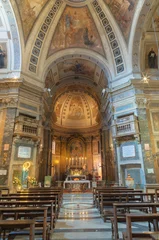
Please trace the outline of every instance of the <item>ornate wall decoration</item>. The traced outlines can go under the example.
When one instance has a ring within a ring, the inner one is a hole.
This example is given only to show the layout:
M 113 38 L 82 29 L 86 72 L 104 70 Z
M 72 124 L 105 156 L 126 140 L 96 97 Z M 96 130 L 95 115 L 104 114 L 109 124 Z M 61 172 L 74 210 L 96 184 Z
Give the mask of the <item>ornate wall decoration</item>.
M 112 13 L 118 24 L 120 28 L 126 39 L 126 40 L 128 39 L 131 28 L 132 23 L 133 19 L 133 18 L 137 4 L 139 0 L 104 0 L 104 1 L 107 5 Z
M 90 13 L 88 7 L 75 8 L 67 6 L 63 13 L 54 33 L 53 37 L 48 53 L 48 57 L 54 53 L 62 49 L 77 47 L 87 48 L 95 51 L 101 54 L 101 55 L 105 55 L 101 40 L 98 31 Z
M 96 13 L 98 16 L 105 30 L 113 53 L 115 65 L 116 65 L 116 70 L 117 74 L 124 72 L 125 68 L 124 67 L 123 59 L 119 44 L 112 27 L 111 24 L 107 18 L 104 12 L 103 12 L 101 7 L 98 1 L 96 0 L 94 0 L 93 3 L 92 3 Z
M 32 54 L 30 58 L 29 70 L 34 73 L 36 73 L 37 66 L 38 62 L 38 59 L 40 55 L 40 53 L 42 46 L 44 39 L 45 41 L 46 34 L 49 28 L 51 23 L 55 17 L 56 14 L 59 8 L 63 1 L 61 0 L 56 0 L 55 4 L 53 4 L 53 6 L 46 17 L 45 20 L 42 25 L 41 28 L 38 33 L 36 38 L 35 43 L 32 50 Z

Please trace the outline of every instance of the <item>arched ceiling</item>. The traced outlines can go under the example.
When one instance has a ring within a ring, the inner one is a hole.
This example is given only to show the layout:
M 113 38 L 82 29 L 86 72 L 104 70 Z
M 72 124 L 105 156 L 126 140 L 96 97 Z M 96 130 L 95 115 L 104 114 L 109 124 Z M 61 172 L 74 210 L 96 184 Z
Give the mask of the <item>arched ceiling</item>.
M 140 54 L 141 38 L 142 34 L 145 30 L 151 32 L 152 28 L 151 24 L 144 23 L 149 19 L 151 23 L 152 14 L 154 16 L 154 24 L 158 25 L 158 11 L 154 13 L 157 8 L 158 1 L 154 0 L 63 0 L 6 0 L 4 1 L 0 0 L 2 16 L 0 12 L 0 29 L 2 33 L 4 20 L 3 16 L 6 13 L 5 25 L 10 27 L 11 38 L 8 38 L 7 49 L 7 71 L 9 72 L 13 66 L 19 67 L 21 63 L 20 61 L 19 41 L 19 37 L 17 34 L 17 25 L 21 41 L 22 59 L 22 67 L 21 65 L 22 76 L 32 76 L 33 82 L 35 81 L 39 85 L 45 81 L 46 72 L 56 57 L 61 56 L 65 50 L 70 51 L 73 56 L 81 50 L 82 55 L 85 51 L 87 56 L 95 54 L 98 61 L 104 65 L 105 73 L 109 68 L 109 73 L 106 74 L 108 81 L 112 83 L 112 88 L 129 80 L 134 75 L 131 73 L 140 72 Z M 10 58 L 14 52 L 15 62 L 11 64 Z M 15 22 L 10 5 L 11 4 L 16 18 L 17 24 Z M 6 38 L 3 37 L 1 41 L 3 46 Z M 149 28 L 145 29 L 145 25 L 149 25 Z
M 125 64 L 126 60 L 129 55 L 127 46 L 129 42 L 129 38 L 135 10 L 137 8 L 138 0 L 103 0 L 99 1 L 93 0 L 42 0 L 23 0 L 25 1 L 15 0 L 23 30 L 23 40 L 26 51 L 25 52 L 25 56 L 23 60 L 24 64 L 24 71 L 39 77 L 44 74 L 41 71 L 42 67 L 48 64 L 55 54 L 67 49 L 76 53 L 76 49 L 79 49 L 83 52 L 88 50 L 97 54 L 97 58 L 103 57 L 105 66 L 109 69 L 109 79 L 108 80 L 117 78 L 118 79 L 121 74 L 126 74 L 127 69 L 131 66 L 131 61 L 127 61 L 127 67 Z M 30 59 L 30 63 L 26 62 L 26 59 Z
M 102 70 L 100 66 L 96 65 L 98 64 L 90 60 L 76 57 L 77 58 L 63 59 L 52 66 L 46 77 L 45 83 L 45 87 L 47 88 L 51 88 L 52 89 L 54 85 L 57 85 L 65 81 L 69 81 L 70 80 L 75 81 L 83 80 L 83 85 L 84 85 L 89 81 L 96 86 L 98 85 L 98 86 L 102 91 L 102 89 L 107 87 L 108 83 L 108 81 L 103 70 Z

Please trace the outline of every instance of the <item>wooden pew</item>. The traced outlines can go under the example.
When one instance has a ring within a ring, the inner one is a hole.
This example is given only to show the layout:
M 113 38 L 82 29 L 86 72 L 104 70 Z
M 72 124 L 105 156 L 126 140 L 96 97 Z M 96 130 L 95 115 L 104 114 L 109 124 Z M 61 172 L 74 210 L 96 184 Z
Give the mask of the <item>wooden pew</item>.
M 149 210 L 146 212 L 157 213 L 157 208 L 159 207 L 159 203 L 149 203 L 145 202 L 143 203 L 114 203 L 113 206 L 113 213 L 112 224 L 115 226 L 112 226 L 112 234 L 113 236 L 113 231 L 114 229 L 115 239 L 118 239 L 118 222 L 126 223 L 126 213 L 131 212 L 133 210 L 139 210 L 137 211 L 141 213 L 145 212 L 145 209 Z M 120 210 L 123 210 L 123 212 L 122 214 Z M 150 224 L 149 226 L 149 231 L 150 229 Z
M 15 201 L 13 200 L 18 201 L 35 201 L 33 202 L 41 201 L 45 201 L 50 200 L 54 201 L 55 208 L 55 212 L 57 215 L 58 216 L 59 207 L 58 205 L 57 196 L 53 195 L 45 196 L 41 195 L 43 196 L 40 195 L 34 196 L 25 195 L 27 196 L 14 196 L 0 197 L 0 201 Z
M 112 191 L 111 189 L 111 191 L 105 190 L 98 190 L 97 195 L 96 193 L 96 198 L 95 203 L 97 208 L 101 207 L 100 206 L 101 200 L 101 194 L 108 194 L 108 193 L 112 194 L 113 192 L 113 194 L 120 193 L 127 193 L 125 194 L 130 193 L 142 193 L 142 190 L 135 190 L 128 189 L 124 190 L 116 190 Z
M 113 203 L 118 202 L 142 202 L 154 202 L 154 199 L 155 197 L 153 193 L 139 193 L 129 192 L 127 193 L 101 193 L 101 201 L 100 206 L 99 208 L 100 212 L 104 218 L 104 220 L 107 214 L 107 211 L 114 210 L 109 208 L 112 207 L 113 209 Z
M 43 226 L 42 232 L 41 235 L 43 235 L 43 239 L 47 239 L 47 215 L 48 207 L 8 207 L 2 208 L 0 208 L 0 216 L 1 220 L 3 220 L 11 217 L 15 220 L 17 220 L 23 218 L 30 218 L 35 219 L 35 229 L 37 225 L 37 227 L 41 227 L 41 225 Z M 35 218 L 40 217 L 38 216 L 42 216 L 43 218 L 42 224 L 38 224 L 40 223 L 38 222 L 37 222 Z M 28 235 L 28 231 L 23 231 L 23 235 Z M 13 235 L 16 235 L 16 231 L 15 234 Z M 39 235 L 39 230 L 38 233 Z
M 93 188 L 93 200 L 95 205 L 96 199 L 97 197 L 98 199 L 98 194 L 99 190 L 101 192 L 107 191 L 108 192 L 117 192 L 129 190 L 127 191 L 135 190 L 132 188 L 129 189 L 125 187 L 95 187 L 97 188 Z
M 34 190 L 36 191 L 26 191 L 28 192 L 24 191 L 25 192 L 21 191 L 23 192 L 13 193 L 8 196 L 14 197 L 12 196 L 24 196 L 22 197 L 27 196 L 50 196 L 48 197 L 55 195 L 53 196 L 57 196 L 57 210 L 58 212 L 61 206 L 63 196 L 63 192 L 59 190 L 55 191 L 42 191 L 44 190 L 40 191 Z M 5 197 L 4 194 L 3 197 Z
M 126 214 L 126 218 L 127 232 L 127 240 L 132 240 L 134 236 L 132 234 L 132 222 L 147 222 L 145 221 L 149 222 L 149 221 L 153 222 L 154 230 L 154 231 L 158 231 L 158 224 L 159 218 L 159 214 L 132 214 L 128 213 L 130 214 Z M 147 234 L 149 234 L 148 231 Z M 144 232 L 143 235 L 144 237 Z M 142 238 L 142 235 L 141 236 Z
M 0 201 L 0 205 L 1 209 L 3 207 L 7 208 L 5 207 L 13 207 L 11 208 L 20 207 L 47 207 L 48 209 L 48 216 L 50 219 L 50 230 L 54 230 L 53 229 L 55 225 L 56 215 L 54 213 L 54 201 L 52 200 L 53 201 L 49 200 L 45 200 L 47 201 Z
M 23 229 L 29 227 L 29 240 L 34 240 L 35 238 L 35 220 L 13 220 L 15 221 L 9 220 L 0 220 L 0 235 L 4 234 L 3 235 L 3 239 L 5 240 L 6 238 L 5 234 L 6 230 L 10 231 L 15 229 L 16 228 Z

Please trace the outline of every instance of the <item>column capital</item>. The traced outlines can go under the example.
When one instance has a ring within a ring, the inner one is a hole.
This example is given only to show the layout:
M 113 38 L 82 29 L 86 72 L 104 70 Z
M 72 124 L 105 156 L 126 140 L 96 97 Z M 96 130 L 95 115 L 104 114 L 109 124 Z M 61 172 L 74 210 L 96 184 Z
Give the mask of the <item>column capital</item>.
M 143 109 L 143 108 L 147 108 L 149 103 L 149 99 L 148 99 L 144 97 L 137 97 L 135 101 L 136 105 L 137 103 L 138 108 Z

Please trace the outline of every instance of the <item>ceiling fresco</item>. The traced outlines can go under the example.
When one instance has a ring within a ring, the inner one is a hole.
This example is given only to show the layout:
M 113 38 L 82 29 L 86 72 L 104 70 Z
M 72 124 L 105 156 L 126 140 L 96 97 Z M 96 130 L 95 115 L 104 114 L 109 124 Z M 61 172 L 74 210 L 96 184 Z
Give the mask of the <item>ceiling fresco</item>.
M 74 59 L 72 60 L 67 60 L 58 64 L 59 76 L 61 78 L 67 77 L 73 75 L 80 75 L 85 76 L 91 78 L 95 77 L 94 76 L 96 64 L 89 61 L 82 59 Z
M 131 28 L 132 23 L 133 19 L 133 18 L 137 4 L 139 0 L 104 0 L 105 4 L 106 3 L 117 22 L 120 28 L 126 39 L 128 39 Z
M 48 52 L 48 56 L 49 56 L 58 51 L 64 49 L 69 48 L 73 48 L 78 47 L 90 49 L 99 53 L 104 56 L 104 51 L 100 37 L 98 31 L 90 13 L 88 8 L 87 7 L 75 8 L 68 6 L 65 9 L 57 26 Z
M 66 93 L 59 97 L 55 104 L 54 111 L 55 116 L 56 114 L 56 125 L 67 128 L 85 128 L 92 127 L 98 125 L 99 121 L 99 111 L 98 106 L 96 102 L 92 97 L 85 93 L 81 91 L 71 91 L 73 92 Z
M 149 31 L 159 31 L 159 6 L 154 14 L 153 19 L 153 24 L 152 22 L 151 20 L 151 25 Z
M 34 24 L 36 19 L 39 15 L 41 11 L 44 6 L 49 0 L 16 0 L 20 14 L 22 22 L 23 29 L 25 41 L 27 39 L 32 27 L 33 27 Z
M 79 80 L 84 80 L 85 82 L 89 80 L 93 83 L 93 85 L 97 86 L 102 89 L 107 87 L 108 83 L 108 80 L 103 70 L 95 63 L 90 61 L 90 60 L 79 58 L 75 58 L 71 59 L 67 59 L 56 64 L 52 66 L 52 67 L 48 73 L 45 80 L 45 87 L 47 88 L 51 88 L 58 83 L 62 83 L 65 79 L 71 79 L 78 82 L 79 83 Z M 75 86 L 72 87 L 75 88 Z M 69 87 L 70 89 L 70 84 Z M 79 85 L 77 86 L 80 87 Z

